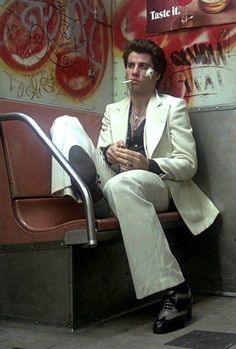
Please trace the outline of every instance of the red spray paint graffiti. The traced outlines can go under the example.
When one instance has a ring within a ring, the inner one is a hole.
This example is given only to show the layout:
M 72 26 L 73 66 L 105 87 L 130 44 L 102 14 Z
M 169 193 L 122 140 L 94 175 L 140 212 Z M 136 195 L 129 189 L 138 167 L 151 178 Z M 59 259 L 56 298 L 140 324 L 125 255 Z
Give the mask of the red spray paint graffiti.
M 108 22 L 102 0 L 95 0 L 91 1 L 83 0 L 73 0 L 64 4 L 63 0 L 22 0 L 20 1 L 14 1 L 10 4 L 2 5 L 2 13 L 0 19 L 0 55 L 7 65 L 17 71 L 31 74 L 45 65 L 52 64 L 55 70 L 55 78 L 57 82 L 69 95 L 81 98 L 88 97 L 99 85 L 103 77 L 108 56 L 110 28 L 108 26 Z
M 146 36 L 146 0 L 132 1 L 134 0 L 128 0 L 124 1 L 114 14 L 114 34 L 115 46 L 122 51 L 123 51 L 125 43 L 136 38 L 141 38 Z
M 236 33 L 234 24 L 228 24 L 230 25 L 196 29 L 181 34 L 180 36 L 173 33 L 169 33 L 165 35 L 150 37 L 164 48 L 169 63 L 167 72 L 162 84 L 162 91 L 176 96 L 183 97 L 190 103 L 196 98 L 200 96 L 215 95 L 220 88 L 223 88 L 224 72 L 231 68 L 228 62 L 230 55 L 232 55 L 236 45 Z M 216 73 L 214 77 L 209 72 L 213 69 Z M 216 103 L 220 103 L 219 99 Z
M 146 36 L 161 46 L 165 51 L 168 62 L 168 69 L 161 85 L 161 92 L 172 94 L 172 95 L 185 98 L 189 104 L 193 104 L 194 100 L 209 95 L 219 94 L 219 90 L 224 87 L 224 72 L 231 70 L 233 74 L 233 67 L 230 67 L 229 56 L 235 55 L 236 37 L 236 28 L 235 24 L 229 24 L 224 26 L 214 26 L 170 32 L 163 34 L 158 34 Z M 146 7 L 146 1 L 134 2 L 132 0 L 123 2 L 114 17 L 115 29 L 115 46 L 122 51 L 126 42 L 135 38 L 145 37 L 146 25 L 146 19 L 145 15 Z M 215 75 L 211 74 L 214 69 Z M 216 104 L 221 102 L 217 99 Z M 228 81 L 225 81 L 226 86 Z
M 59 31 L 58 25 L 59 19 L 56 7 L 52 6 L 52 2 L 44 4 L 42 3 L 35 4 L 23 1 L 16 1 L 6 8 L 1 16 L 0 23 L 0 33 L 1 47 L 0 54 L 4 61 L 10 66 L 17 70 L 22 70 L 31 71 L 42 66 L 53 48 L 54 49 L 57 39 Z M 51 37 L 50 44 L 49 46 L 49 38 Z

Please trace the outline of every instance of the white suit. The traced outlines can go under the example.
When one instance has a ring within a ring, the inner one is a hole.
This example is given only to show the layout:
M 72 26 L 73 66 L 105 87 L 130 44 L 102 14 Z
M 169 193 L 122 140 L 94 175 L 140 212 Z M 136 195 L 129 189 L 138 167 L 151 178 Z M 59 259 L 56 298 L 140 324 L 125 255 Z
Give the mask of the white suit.
M 185 101 L 168 95 L 160 95 L 156 92 L 150 100 L 147 108 L 144 132 L 144 145 L 146 157 L 156 161 L 163 173 L 159 176 L 151 172 L 140 170 L 133 170 L 116 174 L 105 162 L 99 148 L 108 146 L 122 139 L 125 143 L 127 138 L 130 101 L 128 97 L 122 101 L 108 105 L 103 120 L 102 129 L 98 141 L 98 149 L 95 148 L 76 118 L 66 116 L 56 119 L 52 128 L 52 139 L 66 157 L 71 146 L 77 144 L 85 148 L 93 159 L 100 177 L 104 195 L 107 199 L 113 211 L 119 220 L 136 293 L 138 299 L 179 284 L 184 281 L 182 273 L 176 260 L 170 251 L 165 235 L 155 212 L 167 210 L 171 196 L 186 225 L 195 236 L 200 233 L 212 224 L 219 212 L 215 206 L 191 179 L 196 172 L 197 166 L 195 143 L 193 138 Z M 52 173 L 52 192 L 56 192 L 70 185 L 70 179 L 62 175 L 63 171 L 54 161 Z M 58 136 L 61 132 L 64 136 L 64 142 Z

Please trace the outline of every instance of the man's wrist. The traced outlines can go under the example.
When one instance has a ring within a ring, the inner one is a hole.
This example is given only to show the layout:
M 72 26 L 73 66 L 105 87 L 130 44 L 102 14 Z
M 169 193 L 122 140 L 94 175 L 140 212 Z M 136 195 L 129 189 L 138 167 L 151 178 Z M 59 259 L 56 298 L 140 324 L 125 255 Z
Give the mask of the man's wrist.
M 102 151 L 106 162 L 110 165 L 112 164 L 108 161 L 107 154 L 106 153 L 108 149 L 110 146 L 109 144 L 108 146 L 101 148 Z
M 163 172 L 157 163 L 152 159 L 147 160 L 149 161 L 148 167 L 148 171 L 151 172 L 155 173 L 155 174 L 159 175 L 163 174 Z

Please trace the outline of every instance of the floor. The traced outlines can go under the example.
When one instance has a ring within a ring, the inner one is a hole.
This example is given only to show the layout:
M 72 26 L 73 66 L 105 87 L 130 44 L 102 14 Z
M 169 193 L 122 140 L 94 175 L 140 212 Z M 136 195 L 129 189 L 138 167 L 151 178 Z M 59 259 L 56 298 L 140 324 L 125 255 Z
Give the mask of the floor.
M 193 309 L 193 318 L 187 327 L 178 331 L 163 335 L 156 335 L 152 333 L 152 323 L 155 317 L 155 306 L 137 310 L 136 311 L 102 323 L 93 325 L 73 332 L 69 329 L 44 326 L 33 324 L 23 324 L 11 323 L 2 321 L 0 324 L 0 349 L 99 349 L 178 349 L 182 348 L 199 349 L 236 349 L 236 298 L 231 297 L 205 296 L 195 296 L 195 303 Z

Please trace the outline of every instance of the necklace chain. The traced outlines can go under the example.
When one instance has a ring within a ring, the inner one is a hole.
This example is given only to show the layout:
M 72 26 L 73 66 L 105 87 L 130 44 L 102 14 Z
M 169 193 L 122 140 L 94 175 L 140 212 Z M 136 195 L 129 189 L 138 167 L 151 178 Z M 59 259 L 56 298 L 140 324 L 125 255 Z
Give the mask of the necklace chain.
M 140 118 L 141 118 L 144 113 L 146 110 L 146 108 L 144 109 L 139 113 L 138 113 L 133 109 L 132 108 L 132 113 L 133 113 L 135 117 Z
M 131 125 L 132 135 L 133 137 L 135 133 L 141 123 L 145 118 L 146 110 L 146 108 L 142 110 L 139 114 L 135 112 L 134 108 L 132 108 L 131 115 Z

